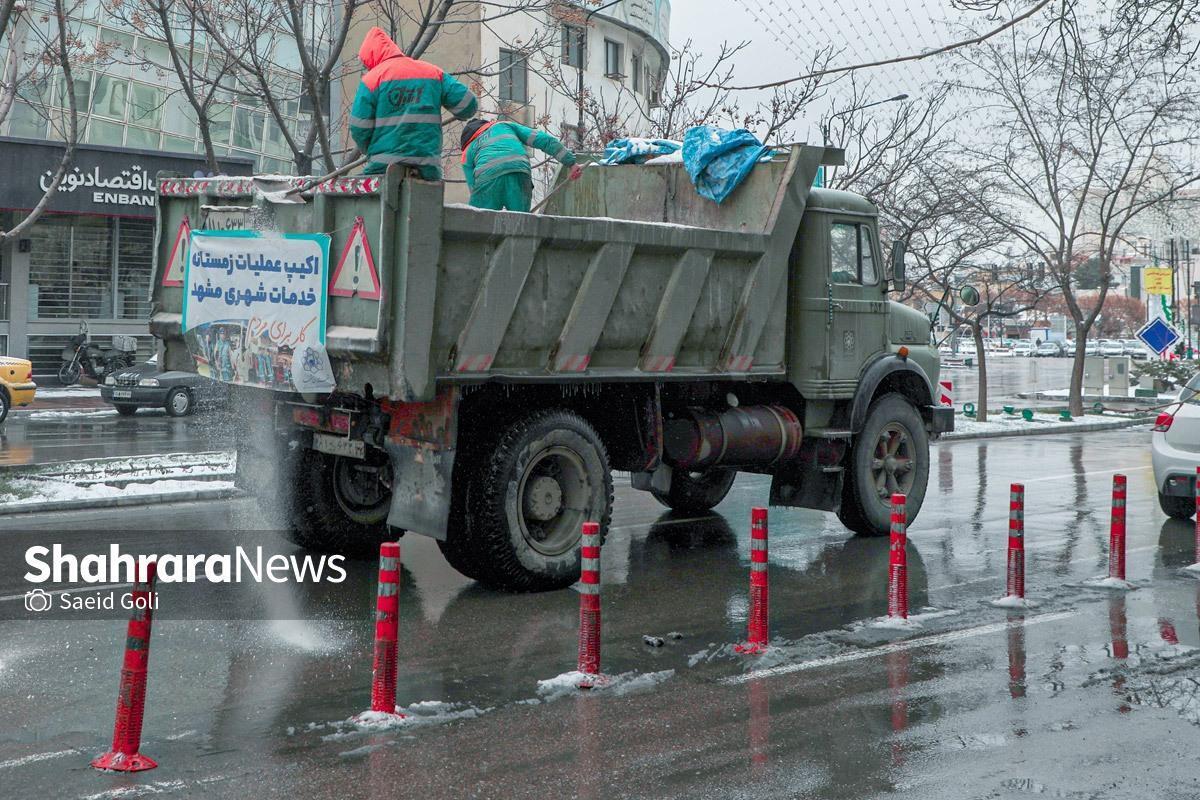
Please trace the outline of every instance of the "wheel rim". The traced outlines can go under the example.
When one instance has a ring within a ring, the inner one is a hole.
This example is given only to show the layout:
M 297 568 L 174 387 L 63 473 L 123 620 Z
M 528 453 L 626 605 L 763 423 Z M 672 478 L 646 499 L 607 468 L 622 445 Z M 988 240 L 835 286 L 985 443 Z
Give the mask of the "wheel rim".
M 883 427 L 876 442 L 871 461 L 871 477 L 879 501 L 886 502 L 894 492 L 908 495 L 913 487 L 916 474 L 915 454 L 911 434 L 905 426 L 898 422 L 892 422 Z
M 171 404 L 173 412 L 178 415 L 184 414 L 188 411 L 190 404 L 190 399 L 186 392 L 176 392 L 171 399 Z
M 558 556 L 574 548 L 580 537 L 580 525 L 584 520 L 591 494 L 586 465 L 581 455 L 566 447 L 555 446 L 538 453 L 530 462 L 522 474 L 518 487 L 518 517 L 522 535 L 531 548 L 546 556 Z
M 385 517 L 390 504 L 392 477 L 390 461 L 376 466 L 359 460 L 338 457 L 334 466 L 334 493 L 339 505 L 350 518 L 358 522 L 372 524 L 382 521 Z

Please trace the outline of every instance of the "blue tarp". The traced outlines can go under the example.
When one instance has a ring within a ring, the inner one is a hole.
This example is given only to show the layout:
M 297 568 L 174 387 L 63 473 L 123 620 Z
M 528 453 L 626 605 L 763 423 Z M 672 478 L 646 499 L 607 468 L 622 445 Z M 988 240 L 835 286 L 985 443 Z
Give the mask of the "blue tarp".
M 690 129 L 685 133 L 683 141 L 683 164 L 693 181 L 697 193 L 719 204 L 742 182 L 758 161 L 771 154 L 771 148 L 764 146 L 748 129 L 729 130 L 708 126 L 699 126 Z
M 632 163 L 639 164 L 656 157 L 671 154 L 681 149 L 681 143 L 673 140 L 634 138 L 621 138 L 610 141 L 606 146 L 604 158 L 598 163 L 606 165 L 612 165 Z

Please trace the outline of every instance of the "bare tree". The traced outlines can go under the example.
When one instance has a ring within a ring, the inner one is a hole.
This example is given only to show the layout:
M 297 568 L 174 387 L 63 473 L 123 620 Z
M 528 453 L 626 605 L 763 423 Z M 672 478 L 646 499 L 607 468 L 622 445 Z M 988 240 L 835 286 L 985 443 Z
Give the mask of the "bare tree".
M 1141 214 L 1170 200 L 1182 189 L 1200 179 L 1188 159 L 1189 146 L 1197 142 L 1199 129 L 1194 116 L 1200 96 L 1189 63 L 1197 51 L 1163 50 L 1158 33 L 1140 24 L 1119 28 L 1079 19 L 1070 7 L 1053 21 L 1052 34 L 1031 39 L 1014 34 L 982 45 L 963 56 L 983 78 L 979 88 L 990 101 L 992 116 L 987 127 L 996 138 L 964 150 L 1004 191 L 1002 199 L 981 209 L 1042 263 L 1061 295 L 1075 325 L 1076 343 L 1070 388 L 1071 412 L 1082 413 L 1082 384 L 1086 341 L 1113 281 L 1113 259 L 1129 224 Z M 1098 301 L 1090 308 L 1079 301 L 1073 272 L 1092 256 L 1099 268 Z
M 20 236 L 35 223 L 49 205 L 71 165 L 78 140 L 78 114 L 74 75 L 74 62 L 79 56 L 78 40 L 71 33 L 69 25 L 70 8 L 65 5 L 63 0 L 54 0 L 51 15 L 54 21 L 53 37 L 36 43 L 35 68 L 26 73 L 25 84 L 40 83 L 57 74 L 62 76 L 65 107 L 61 115 L 43 107 L 52 124 L 59 126 L 64 145 L 63 152 L 40 199 L 26 215 L 7 231 L 0 230 L 0 244 Z M 11 42 L 20 35 L 16 23 L 22 14 L 33 13 L 10 0 L 0 0 L 0 41 L 8 37 Z M 16 98 L 20 93 L 20 84 L 16 83 L 11 90 L 5 86 L 0 124 L 13 107 Z M 12 59 L 18 74 L 24 69 L 15 53 Z M 41 81 L 31 81 L 31 76 L 40 72 Z

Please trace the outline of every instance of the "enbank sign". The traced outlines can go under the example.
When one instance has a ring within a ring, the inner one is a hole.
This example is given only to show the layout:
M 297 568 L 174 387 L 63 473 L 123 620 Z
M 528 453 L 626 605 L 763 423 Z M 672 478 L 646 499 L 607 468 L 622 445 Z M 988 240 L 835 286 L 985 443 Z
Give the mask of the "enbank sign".
M 64 176 L 58 187 L 58 193 L 70 193 L 78 190 L 91 191 L 93 203 L 141 206 L 154 206 L 156 185 L 154 180 L 139 164 L 133 164 L 114 175 L 102 175 L 100 166 L 95 166 L 86 173 L 78 166 Z M 39 179 L 39 187 L 45 192 L 53 183 L 54 170 L 46 170 Z

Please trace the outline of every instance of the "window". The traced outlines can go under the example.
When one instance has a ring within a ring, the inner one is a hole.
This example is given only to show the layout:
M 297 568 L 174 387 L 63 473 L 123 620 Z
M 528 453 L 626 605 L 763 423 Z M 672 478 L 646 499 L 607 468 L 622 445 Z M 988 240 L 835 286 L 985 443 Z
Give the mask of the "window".
M 130 122 L 148 127 L 157 128 L 161 126 L 165 98 L 161 89 L 147 84 L 132 83 L 130 94 Z
M 562 135 L 561 140 L 566 147 L 571 150 L 583 150 L 584 128 L 573 124 L 564 123 L 561 127 Z
M 834 223 L 830 229 L 831 279 L 833 283 L 872 285 L 876 284 L 878 279 L 875 254 L 870 230 L 867 226 L 848 223 Z
M 561 59 L 563 63 L 577 69 L 585 68 L 586 36 L 585 28 L 565 24 L 562 28 L 561 49 Z
M 624 78 L 623 44 L 607 39 L 605 41 L 605 75 L 611 78 Z
M 631 55 L 630 74 L 632 82 L 632 90 L 636 93 L 642 92 L 642 61 L 641 56 L 637 54 Z
M 662 102 L 661 91 L 664 80 L 660 77 L 656 77 L 649 67 L 647 66 L 644 71 L 646 91 L 649 99 L 649 106 L 654 107 L 661 106 Z
M 502 49 L 499 53 L 499 100 L 504 101 L 525 104 L 527 100 L 527 67 L 526 62 L 522 55 L 515 51 Z
M 129 85 L 127 81 L 116 79 L 108 75 L 101 75 L 97 77 L 95 93 L 92 98 L 92 109 L 93 113 L 119 120 L 124 120 L 125 114 L 126 99 Z

